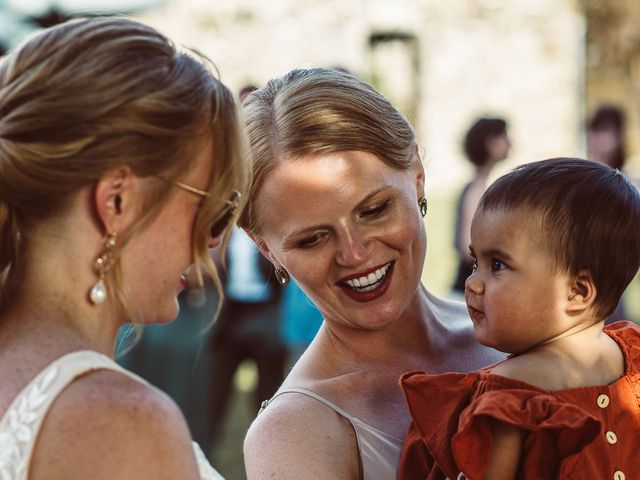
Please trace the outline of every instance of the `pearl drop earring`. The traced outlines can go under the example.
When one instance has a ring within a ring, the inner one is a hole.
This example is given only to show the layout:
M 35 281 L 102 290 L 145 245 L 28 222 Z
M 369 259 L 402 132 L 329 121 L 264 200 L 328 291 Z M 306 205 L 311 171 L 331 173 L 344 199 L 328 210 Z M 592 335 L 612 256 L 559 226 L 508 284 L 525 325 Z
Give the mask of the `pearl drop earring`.
M 98 280 L 91 289 L 89 295 L 91 302 L 95 305 L 101 304 L 106 300 L 107 294 L 107 290 L 104 281 L 105 274 L 109 270 L 113 263 L 113 251 L 116 245 L 116 233 L 109 233 L 105 239 L 105 247 L 103 253 L 96 259 L 94 267 L 98 275 Z

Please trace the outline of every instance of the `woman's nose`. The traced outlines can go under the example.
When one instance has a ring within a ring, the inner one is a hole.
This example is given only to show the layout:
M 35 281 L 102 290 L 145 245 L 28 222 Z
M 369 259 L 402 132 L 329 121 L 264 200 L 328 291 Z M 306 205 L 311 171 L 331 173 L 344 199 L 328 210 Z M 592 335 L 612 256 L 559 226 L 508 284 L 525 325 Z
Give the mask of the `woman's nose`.
M 346 230 L 342 234 L 338 234 L 338 242 L 336 256 L 336 260 L 341 266 L 354 267 L 361 265 L 367 262 L 371 255 L 373 246 L 371 241 L 355 228 Z

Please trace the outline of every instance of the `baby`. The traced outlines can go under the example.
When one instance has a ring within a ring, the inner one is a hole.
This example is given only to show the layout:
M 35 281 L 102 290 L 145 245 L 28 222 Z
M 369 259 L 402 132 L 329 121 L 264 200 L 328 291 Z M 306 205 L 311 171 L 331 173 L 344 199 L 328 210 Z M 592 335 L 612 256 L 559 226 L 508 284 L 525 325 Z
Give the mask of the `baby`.
M 511 354 L 507 360 L 475 373 L 430 375 L 420 372 L 406 374 L 401 381 L 413 420 L 401 458 L 399 479 L 586 479 L 596 478 L 620 480 L 635 477 L 640 471 L 640 457 L 636 451 L 640 442 L 640 327 L 626 321 L 604 326 L 605 319 L 613 312 L 640 265 L 640 194 L 621 172 L 602 164 L 584 160 L 559 158 L 523 165 L 497 180 L 482 197 L 472 223 L 470 252 L 475 261 L 473 272 L 466 281 L 465 297 L 478 342 Z

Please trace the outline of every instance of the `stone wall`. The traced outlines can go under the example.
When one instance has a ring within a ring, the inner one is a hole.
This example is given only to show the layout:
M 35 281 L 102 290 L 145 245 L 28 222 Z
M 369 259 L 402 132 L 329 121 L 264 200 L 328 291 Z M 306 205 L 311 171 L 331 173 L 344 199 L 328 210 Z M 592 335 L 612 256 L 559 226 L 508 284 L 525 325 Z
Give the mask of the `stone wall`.
M 406 111 L 415 122 L 427 168 L 429 188 L 449 188 L 461 184 L 471 170 L 464 160 L 460 146 L 462 135 L 475 116 L 485 114 L 503 115 L 509 120 L 514 149 L 501 171 L 515 164 L 552 156 L 584 154 L 582 137 L 585 57 L 585 27 L 582 10 L 571 0 L 510 0 L 460 0 L 443 2 L 439 0 L 243 0 L 173 0 L 138 17 L 162 30 L 179 42 L 199 48 L 216 62 L 226 83 L 236 90 L 246 83 L 260 84 L 295 67 L 342 65 L 376 86 Z

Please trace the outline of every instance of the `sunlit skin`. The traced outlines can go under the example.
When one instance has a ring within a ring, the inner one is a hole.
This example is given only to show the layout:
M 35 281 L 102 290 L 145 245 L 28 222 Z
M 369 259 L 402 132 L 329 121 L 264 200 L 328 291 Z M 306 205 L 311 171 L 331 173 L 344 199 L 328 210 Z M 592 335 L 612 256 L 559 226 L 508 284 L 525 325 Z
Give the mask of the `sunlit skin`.
M 519 353 L 550 340 L 564 332 L 572 326 L 564 313 L 571 290 L 571 279 L 569 275 L 556 268 L 535 216 L 528 218 L 525 213 L 507 213 L 501 210 L 479 210 L 472 221 L 470 251 L 476 262 L 475 272 L 466 280 L 466 300 L 471 318 L 474 324 L 476 338 L 483 344 L 508 353 Z
M 396 321 L 417 298 L 417 289 L 424 259 L 426 236 L 419 216 L 415 214 L 418 199 L 423 189 L 423 171 L 419 164 L 407 171 L 389 167 L 372 154 L 361 152 L 337 152 L 313 158 L 293 159 L 279 164 L 266 178 L 259 197 L 269 202 L 259 202 L 260 231 L 259 244 L 274 264 L 284 266 L 310 297 L 334 328 L 382 329 Z M 344 284 L 346 279 L 363 275 L 391 263 L 388 284 L 379 295 L 375 292 L 355 298 Z
M 157 216 L 122 251 L 122 263 L 124 276 L 127 280 L 127 288 L 130 292 L 129 304 L 137 309 L 145 323 L 166 323 L 174 320 L 179 311 L 177 295 L 185 286 L 185 279 L 184 275 L 194 260 L 192 249 L 195 218 L 203 198 L 177 187 L 173 187 L 170 193 L 171 197 Z M 181 181 L 206 192 L 212 172 L 212 144 L 208 141 L 199 152 L 191 168 Z M 219 239 L 210 239 L 211 248 L 219 243 Z M 156 182 L 162 180 L 152 177 L 143 182 Z

